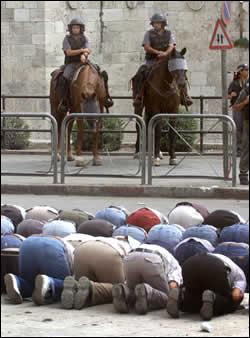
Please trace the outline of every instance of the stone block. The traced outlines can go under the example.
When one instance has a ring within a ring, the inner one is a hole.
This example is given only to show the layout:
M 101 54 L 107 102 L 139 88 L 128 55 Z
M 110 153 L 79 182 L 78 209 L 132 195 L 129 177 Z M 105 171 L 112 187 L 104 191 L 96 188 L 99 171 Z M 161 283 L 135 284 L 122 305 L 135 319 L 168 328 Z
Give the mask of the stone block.
M 31 35 L 27 35 L 13 34 L 12 38 L 11 39 L 11 44 L 22 45 L 32 44 L 32 39 Z
M 37 45 L 44 44 L 45 42 L 45 34 L 32 34 L 32 44 Z
M 2 8 L 1 11 L 1 21 L 12 21 L 14 18 L 14 9 L 6 8 Z
M 5 34 L 9 35 L 10 33 L 10 23 L 8 22 L 1 22 L 1 34 L 3 35 L 7 35 Z
M 55 32 L 57 33 L 61 33 L 66 32 L 66 27 L 64 27 L 64 25 L 62 21 L 56 21 L 55 24 Z
M 37 1 L 23 1 L 23 7 L 26 8 L 37 8 Z
M 194 86 L 205 86 L 207 83 L 207 74 L 204 72 L 192 72 L 191 75 L 191 85 Z
M 1 1 L 1 8 L 6 8 L 6 1 Z
M 32 33 L 32 24 L 29 22 L 12 22 L 14 23 L 10 23 L 10 29 L 12 33 L 12 34 L 21 35 L 19 34 L 27 35 L 31 35 Z
M 201 95 L 208 96 L 213 96 L 217 95 L 216 91 L 216 87 L 214 86 L 201 86 Z
M 15 8 L 13 9 L 17 8 L 15 9 L 23 8 L 23 1 L 5 1 L 6 5 L 6 8 Z
M 124 13 L 122 9 L 105 9 L 103 18 L 104 22 L 113 21 L 120 21 L 124 20 L 123 13 Z
M 43 9 L 30 9 L 30 19 L 32 22 L 35 21 L 45 21 L 45 13 Z
M 43 22 L 32 22 L 32 34 L 40 34 L 45 33 L 45 23 Z
M 28 9 L 14 9 L 14 20 L 17 21 L 26 21 L 26 22 L 30 20 L 30 10 Z

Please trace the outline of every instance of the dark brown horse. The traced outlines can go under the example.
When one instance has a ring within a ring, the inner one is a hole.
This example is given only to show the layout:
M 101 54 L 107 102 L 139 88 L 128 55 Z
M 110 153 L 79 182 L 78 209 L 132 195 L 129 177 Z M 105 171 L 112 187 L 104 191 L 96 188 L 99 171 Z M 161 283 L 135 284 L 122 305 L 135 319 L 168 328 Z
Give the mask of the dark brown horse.
M 146 77 L 144 88 L 144 100 L 143 104 L 145 109 L 144 113 L 146 125 L 148 127 L 149 122 L 152 117 L 157 114 L 162 114 L 166 113 L 171 114 L 178 113 L 178 109 L 181 102 L 181 91 L 185 90 L 186 84 L 186 65 L 184 57 L 186 50 L 184 48 L 180 53 L 174 49 L 169 58 L 167 58 L 153 65 Z M 155 131 L 154 166 L 160 166 L 160 151 L 161 129 L 160 121 L 156 126 Z M 170 127 L 168 136 L 169 140 L 169 165 L 176 165 L 175 145 L 176 143 L 176 136 L 173 130 Z M 143 107 L 135 109 L 135 113 L 142 116 L 143 112 Z M 139 153 L 139 148 L 138 127 L 137 132 L 136 153 Z M 169 120 L 173 128 L 175 126 L 175 119 L 173 118 Z
M 87 103 L 94 107 L 96 100 L 99 106 L 97 111 L 90 111 L 93 113 L 99 112 L 104 113 L 104 105 L 106 94 L 105 84 L 103 79 L 95 67 L 89 62 L 87 63 L 83 65 L 76 79 L 71 82 L 70 89 L 70 104 L 69 113 L 77 113 L 86 112 L 85 108 Z M 61 128 L 62 122 L 66 114 L 59 111 L 58 107 L 61 99 L 60 94 L 52 75 L 50 86 L 50 96 L 51 114 L 56 118 L 58 126 L 58 158 L 60 158 L 60 150 Z M 93 153 L 93 165 L 102 165 L 101 160 L 98 155 L 98 141 L 100 124 L 99 120 L 93 122 L 94 129 Z M 82 119 L 77 119 L 77 139 L 76 154 L 81 156 L 81 152 L 83 140 L 83 135 L 84 131 Z M 72 154 L 70 140 L 73 124 L 73 119 L 69 124 L 68 129 L 67 152 L 67 160 L 71 161 L 75 159 Z

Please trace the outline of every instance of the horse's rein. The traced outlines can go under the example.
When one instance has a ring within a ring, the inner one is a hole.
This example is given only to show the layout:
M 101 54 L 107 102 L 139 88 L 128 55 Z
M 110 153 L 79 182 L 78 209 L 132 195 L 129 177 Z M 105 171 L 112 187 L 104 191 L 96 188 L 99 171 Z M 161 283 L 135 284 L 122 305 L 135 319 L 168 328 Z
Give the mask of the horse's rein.
M 173 87 L 172 86 L 172 90 L 169 90 L 163 93 L 159 90 L 158 90 L 147 78 L 145 82 L 147 82 L 156 93 L 160 96 L 164 98 L 166 98 L 167 95 L 169 95 L 169 96 L 177 94 L 179 96 L 180 96 L 180 92 L 176 84 L 176 81 Z M 170 88 L 171 88 L 171 85 L 167 83 Z

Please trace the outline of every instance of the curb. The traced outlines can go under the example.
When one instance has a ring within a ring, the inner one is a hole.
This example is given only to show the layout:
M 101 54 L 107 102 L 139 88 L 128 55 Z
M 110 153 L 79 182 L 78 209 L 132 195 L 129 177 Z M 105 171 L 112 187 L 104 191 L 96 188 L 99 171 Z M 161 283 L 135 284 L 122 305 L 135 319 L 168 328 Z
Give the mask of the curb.
M 1 184 L 1 194 L 24 194 L 47 195 L 68 195 L 103 196 L 135 197 L 170 198 L 193 198 L 224 199 L 249 200 L 249 190 L 247 189 L 234 188 L 204 187 L 167 187 L 157 186 L 135 185 L 89 185 L 79 186 L 75 185 L 55 184 L 42 185 L 32 184 L 34 185 L 26 184 L 15 185 L 13 184 Z

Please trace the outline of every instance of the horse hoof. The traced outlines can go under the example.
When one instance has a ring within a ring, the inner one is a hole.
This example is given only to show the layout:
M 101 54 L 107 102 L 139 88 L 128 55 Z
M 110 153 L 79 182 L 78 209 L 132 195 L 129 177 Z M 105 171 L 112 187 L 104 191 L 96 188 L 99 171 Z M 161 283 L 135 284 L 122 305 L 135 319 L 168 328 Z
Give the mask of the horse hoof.
M 160 159 L 163 159 L 164 157 L 162 152 L 160 151 L 159 155 Z
M 74 161 L 75 159 L 72 155 L 68 155 L 67 157 L 67 161 Z
M 160 158 L 158 157 L 153 160 L 153 165 L 156 166 L 160 166 Z
M 102 159 L 98 157 L 99 158 L 93 158 L 93 166 L 102 166 Z
M 87 162 L 83 160 L 80 159 L 76 159 L 75 164 L 76 167 L 86 167 L 87 166 Z
M 177 159 L 175 158 L 171 158 L 169 161 L 169 165 L 177 165 Z

